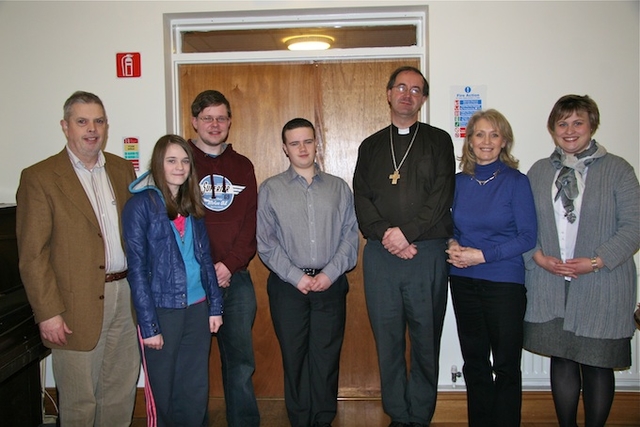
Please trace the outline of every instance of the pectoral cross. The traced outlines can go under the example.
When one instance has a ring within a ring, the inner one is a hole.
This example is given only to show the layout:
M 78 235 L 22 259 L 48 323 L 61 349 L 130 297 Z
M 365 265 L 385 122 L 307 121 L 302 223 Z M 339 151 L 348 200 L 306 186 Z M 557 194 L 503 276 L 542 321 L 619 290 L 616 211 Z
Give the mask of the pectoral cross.
M 391 180 L 391 184 L 393 185 L 396 185 L 399 178 L 400 178 L 400 174 L 398 170 L 395 170 L 393 174 L 389 175 L 389 177 L 387 177 Z

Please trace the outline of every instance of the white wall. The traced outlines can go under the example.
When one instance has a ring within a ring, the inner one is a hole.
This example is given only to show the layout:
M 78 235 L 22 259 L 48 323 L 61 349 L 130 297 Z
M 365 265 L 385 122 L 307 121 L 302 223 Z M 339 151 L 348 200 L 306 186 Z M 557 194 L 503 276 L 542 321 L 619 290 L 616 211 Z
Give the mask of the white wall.
M 554 102 L 566 93 L 590 94 L 600 106 L 602 123 L 596 137 L 608 150 L 627 159 L 638 172 L 640 161 L 639 139 L 640 95 L 640 2 L 590 1 L 544 2 L 427 1 L 325 0 L 321 1 L 126 1 L 41 1 L 0 1 L 0 132 L 4 154 L 0 158 L 0 202 L 14 202 L 20 171 L 25 167 L 61 150 L 65 141 L 59 125 L 64 100 L 75 90 L 81 89 L 97 93 L 104 101 L 110 121 L 110 141 L 106 150 L 122 155 L 121 138 L 132 135 L 141 138 L 142 166 L 147 164 L 151 146 L 166 131 L 163 35 L 163 13 L 268 9 L 421 5 L 429 5 L 429 40 L 430 124 L 449 130 L 451 118 L 449 92 L 450 86 L 487 85 L 487 106 L 499 109 L 510 121 L 514 129 L 516 142 L 514 152 L 521 161 L 521 170 L 527 171 L 535 160 L 549 155 L 554 147 L 544 124 Z M 450 364 L 462 365 L 451 307 L 449 307 L 443 339 L 441 385 L 450 385 Z M 115 53 L 132 51 L 142 53 L 142 77 L 138 79 L 117 79 L 115 75 Z M 638 379 L 637 365 L 631 377 Z

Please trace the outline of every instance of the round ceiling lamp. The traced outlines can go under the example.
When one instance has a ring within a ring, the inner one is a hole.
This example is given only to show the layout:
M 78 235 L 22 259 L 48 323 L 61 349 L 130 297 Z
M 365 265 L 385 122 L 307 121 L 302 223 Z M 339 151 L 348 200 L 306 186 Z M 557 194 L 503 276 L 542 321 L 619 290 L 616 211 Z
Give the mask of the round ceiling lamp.
M 303 50 L 325 50 L 330 48 L 332 43 L 335 39 L 332 37 L 324 35 L 301 35 L 284 38 L 283 41 L 289 50 L 294 50 L 298 51 Z

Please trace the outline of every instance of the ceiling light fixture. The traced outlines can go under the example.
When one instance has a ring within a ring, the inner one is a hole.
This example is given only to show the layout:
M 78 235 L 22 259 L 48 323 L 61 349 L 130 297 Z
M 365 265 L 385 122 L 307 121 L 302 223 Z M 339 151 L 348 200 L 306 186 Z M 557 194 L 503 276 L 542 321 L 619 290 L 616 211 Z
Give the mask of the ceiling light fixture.
M 283 41 L 289 50 L 325 50 L 330 48 L 332 43 L 335 39 L 332 37 L 324 35 L 300 35 L 285 38 Z

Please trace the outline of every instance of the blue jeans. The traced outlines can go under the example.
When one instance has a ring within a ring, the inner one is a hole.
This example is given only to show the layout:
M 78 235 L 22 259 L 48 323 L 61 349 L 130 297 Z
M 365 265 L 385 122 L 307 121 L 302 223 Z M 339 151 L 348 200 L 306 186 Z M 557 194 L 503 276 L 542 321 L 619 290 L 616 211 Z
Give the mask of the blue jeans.
M 252 338 L 252 329 L 256 314 L 257 305 L 255 291 L 248 270 L 243 270 L 233 273 L 229 288 L 223 288 L 224 308 L 224 322 L 217 334 L 217 340 L 222 362 L 222 376 L 226 407 L 227 426 L 232 427 L 252 427 L 259 426 L 260 420 L 252 379 L 255 368 L 255 362 Z

